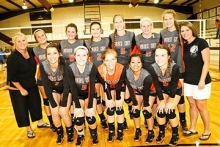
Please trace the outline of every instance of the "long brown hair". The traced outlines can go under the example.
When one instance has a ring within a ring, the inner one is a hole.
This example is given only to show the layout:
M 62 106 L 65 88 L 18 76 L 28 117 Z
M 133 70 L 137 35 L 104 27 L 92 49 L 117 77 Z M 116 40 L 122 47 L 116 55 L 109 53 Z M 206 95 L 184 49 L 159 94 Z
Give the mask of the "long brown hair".
M 90 25 L 90 33 L 91 31 L 92 26 L 96 24 L 100 26 L 100 31 L 102 31 L 102 28 L 100 23 L 98 22 L 92 22 Z M 93 36 L 91 36 L 90 42 L 90 46 L 89 50 L 91 53 L 93 39 Z
M 75 40 L 76 39 L 77 41 L 78 37 L 78 33 L 77 35 L 78 31 L 77 26 L 73 23 L 71 23 L 67 25 L 66 28 L 65 32 L 67 32 L 67 30 L 70 26 L 71 27 L 75 28 L 76 34 Z
M 167 45 L 163 44 L 159 44 L 155 50 L 155 53 L 157 49 L 165 49 L 167 52 L 168 56 L 170 56 L 170 58 L 168 60 L 168 64 L 166 72 L 166 77 L 169 78 L 171 74 L 170 71 L 172 61 L 173 62 L 171 57 L 171 53 L 169 47 Z

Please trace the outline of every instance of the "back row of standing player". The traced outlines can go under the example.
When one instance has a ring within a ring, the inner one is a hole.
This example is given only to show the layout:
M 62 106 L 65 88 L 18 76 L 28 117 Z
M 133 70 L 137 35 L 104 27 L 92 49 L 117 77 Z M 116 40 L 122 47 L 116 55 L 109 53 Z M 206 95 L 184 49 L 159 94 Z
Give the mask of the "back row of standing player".
M 117 61 L 123 65 L 128 65 L 132 59 L 128 60 L 131 52 L 139 52 L 143 55 L 144 61 L 143 67 L 149 71 L 151 71 L 150 67 L 155 61 L 154 55 L 156 47 L 160 43 L 166 44 L 170 49 L 172 60 L 179 66 L 179 80 L 183 88 L 184 66 L 183 68 L 182 49 L 179 39 L 179 32 L 176 20 L 176 13 L 172 10 L 166 10 L 163 15 L 164 24 L 168 27 L 161 31 L 160 35 L 151 32 L 152 26 L 152 22 L 148 19 L 142 19 L 141 24 L 142 33 L 136 36 L 135 36 L 133 32 L 126 31 L 124 28 L 124 19 L 122 15 L 115 15 L 113 19 L 115 28 L 115 32 L 110 35 L 109 39 L 101 38 L 100 35 L 102 30 L 100 24 L 96 22 L 91 24 L 90 29 L 92 36 L 91 40 L 86 40 L 84 44 L 83 40 L 78 40 L 77 35 L 78 30 L 75 24 L 69 24 L 66 28 L 66 32 L 68 39 L 61 41 L 60 45 L 62 54 L 68 63 L 72 63 L 76 57 L 77 50 L 84 50 L 88 52 L 85 48 L 81 47 L 84 45 L 91 50 L 91 58 L 96 67 L 102 64 L 102 59 L 107 58 L 102 56 L 104 51 L 108 48 L 114 49 L 117 53 Z M 34 49 L 35 54 L 41 62 L 46 59 L 45 50 L 48 45 L 46 35 L 42 30 L 36 30 L 34 33 L 35 39 L 39 42 L 39 46 Z M 180 123 L 185 135 L 191 135 L 195 128 L 191 128 L 189 132 L 186 126 L 184 97 L 180 89 L 178 95 L 180 96 L 180 100 L 178 100 L 178 104 Z M 170 143 L 171 145 L 175 145 L 178 141 L 178 122 L 176 119 L 175 112 L 171 111 L 167 117 L 172 120 L 171 123 L 173 134 Z M 97 94 L 97 110 L 103 127 L 107 128 L 106 120 L 101 107 L 100 96 L 100 84 L 96 84 Z M 85 116 L 90 116 L 91 119 L 87 118 L 94 145 L 98 142 L 97 132 L 94 115 L 91 116 L 93 109 L 91 113 Z M 123 112 L 115 110 L 118 115 L 118 131 L 117 140 L 122 140 L 123 136 L 123 127 L 126 128 L 126 120 L 124 119 Z M 129 97 L 128 93 L 125 93 L 124 100 L 129 106 L 129 112 L 134 114 L 134 122 L 140 115 L 134 113 L 141 109 L 140 108 L 136 108 L 134 104 L 132 110 L 132 99 L 135 104 L 131 94 Z M 111 109 L 107 109 L 109 132 L 108 141 L 111 142 L 114 136 L 114 122 Z M 165 136 L 164 129 L 164 123 L 165 115 L 159 115 L 158 120 L 160 132 L 157 138 L 157 142 L 161 142 Z M 61 143 L 63 138 L 61 124 L 56 122 L 53 116 L 54 122 L 58 135 L 57 143 Z M 84 137 L 83 128 L 83 124 L 78 124 L 78 134 L 77 145 L 81 144 Z M 146 141 L 151 143 L 154 136 L 152 123 L 149 123 L 149 130 Z M 140 126 L 135 122 L 136 130 L 134 140 L 139 140 L 141 135 Z M 44 105 L 49 108 L 49 104 L 47 98 L 49 94 L 45 94 L 44 89 L 39 88 L 44 98 Z M 76 115 L 76 113 L 82 112 L 78 108 L 76 102 L 75 104 L 76 108 L 71 109 L 72 116 Z M 72 64 L 72 72 L 76 75 L 80 74 L 81 70 L 77 71 L 76 65 Z M 99 68 L 100 74 L 106 83 L 108 77 L 102 75 L 101 73 L 106 72 L 103 68 Z M 148 114 L 152 110 L 147 110 L 145 114 L 146 118 L 150 119 L 152 114 Z M 159 103 L 158 110 L 163 110 L 163 105 L 167 102 Z M 49 119 L 50 117 L 51 114 L 50 109 L 45 109 Z M 108 108 L 113 107 L 106 98 L 106 104 Z M 88 65 L 85 70 L 89 70 L 89 74 L 93 68 Z M 84 122 L 82 115 L 78 118 L 79 122 Z M 154 99 L 149 99 L 150 104 L 152 107 Z M 67 123 L 67 131 L 69 128 L 71 133 L 71 128 L 69 123 Z M 68 135 L 68 140 L 70 143 L 72 139 L 70 134 L 70 138 Z M 39 86 L 43 86 L 43 83 L 40 84 L 40 80 L 38 80 Z M 121 68 L 121 75 L 125 69 Z M 161 95 L 161 99 L 158 93 L 159 100 L 163 100 Z M 117 87 L 116 90 L 116 101 L 117 99 L 117 91 Z M 51 125 L 54 126 L 52 121 L 50 120 Z M 81 99 L 86 101 L 86 99 L 82 97 Z M 105 105 L 103 100 L 101 105 Z M 117 65 L 119 69 L 120 71 L 120 65 Z M 155 72 L 158 71 L 155 66 Z M 130 74 L 128 70 L 126 74 Z M 123 92 L 126 92 L 124 88 Z M 107 93 L 109 92 L 103 90 Z M 121 80 L 117 79 L 113 79 L 116 80 Z

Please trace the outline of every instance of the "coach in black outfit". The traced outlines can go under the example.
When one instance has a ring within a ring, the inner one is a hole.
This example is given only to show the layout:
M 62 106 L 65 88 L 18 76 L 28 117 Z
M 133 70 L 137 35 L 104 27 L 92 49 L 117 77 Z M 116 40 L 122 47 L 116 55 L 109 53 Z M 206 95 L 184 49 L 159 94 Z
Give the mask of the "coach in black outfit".
M 17 33 L 14 38 L 15 50 L 12 52 L 7 61 L 7 81 L 11 100 L 18 127 L 26 127 L 27 131 L 27 137 L 30 138 L 34 138 L 35 136 L 30 124 L 29 113 L 31 118 L 32 122 L 37 121 L 38 121 L 38 127 L 40 128 L 44 126 L 45 126 L 49 125 L 43 121 L 42 118 L 42 113 L 40 96 L 38 90 L 36 83 L 35 77 L 36 67 L 36 63 L 34 58 L 34 54 L 32 50 L 27 48 L 28 44 L 27 40 L 25 35 L 21 33 Z

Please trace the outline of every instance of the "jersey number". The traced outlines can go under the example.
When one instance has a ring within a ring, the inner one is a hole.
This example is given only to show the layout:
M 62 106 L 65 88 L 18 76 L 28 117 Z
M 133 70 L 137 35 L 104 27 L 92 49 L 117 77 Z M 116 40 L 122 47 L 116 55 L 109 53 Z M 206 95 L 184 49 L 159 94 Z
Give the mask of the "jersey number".
M 175 52 L 176 44 L 169 44 L 168 47 L 170 48 L 170 52 Z
M 81 90 L 86 90 L 87 89 L 87 85 L 85 84 L 83 84 Z
M 102 59 L 102 54 L 101 53 L 97 53 L 97 61 L 101 61 Z
M 125 48 L 121 48 L 120 51 L 121 54 L 125 54 Z
M 150 50 L 146 51 L 146 55 L 145 53 L 146 57 L 150 57 L 152 53 L 152 52 L 153 51 Z

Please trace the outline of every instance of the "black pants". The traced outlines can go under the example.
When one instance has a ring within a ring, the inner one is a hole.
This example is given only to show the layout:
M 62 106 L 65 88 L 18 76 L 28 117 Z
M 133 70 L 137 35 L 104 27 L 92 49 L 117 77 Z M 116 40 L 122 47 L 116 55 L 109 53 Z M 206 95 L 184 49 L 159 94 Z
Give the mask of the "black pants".
M 22 96 L 19 90 L 9 90 L 9 92 L 13 108 L 14 112 L 18 127 L 23 127 L 30 126 L 30 122 L 29 113 L 32 121 L 33 122 L 42 119 L 42 114 L 41 101 L 38 89 L 36 84 L 36 86 L 30 89 L 26 89 L 28 93 L 28 95 L 26 96 Z

